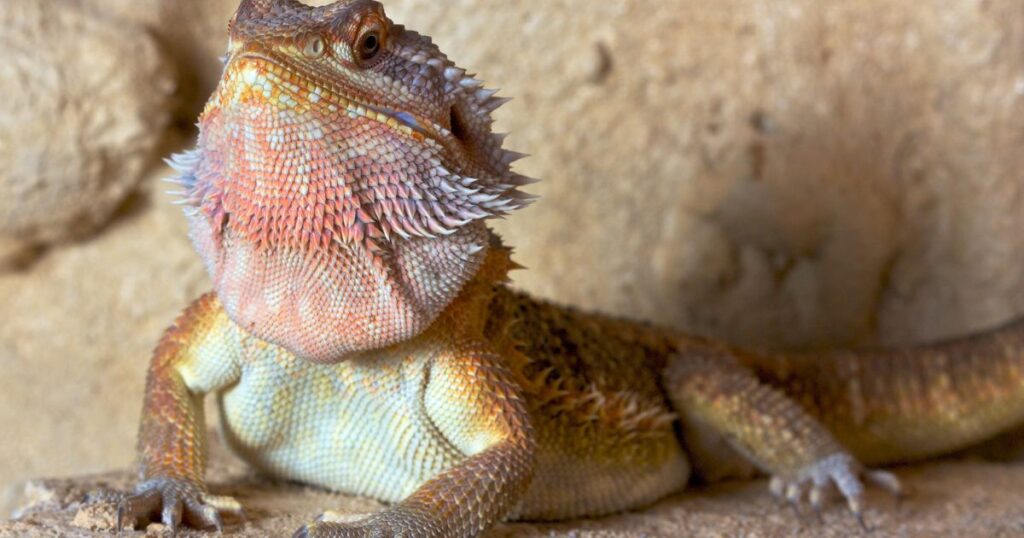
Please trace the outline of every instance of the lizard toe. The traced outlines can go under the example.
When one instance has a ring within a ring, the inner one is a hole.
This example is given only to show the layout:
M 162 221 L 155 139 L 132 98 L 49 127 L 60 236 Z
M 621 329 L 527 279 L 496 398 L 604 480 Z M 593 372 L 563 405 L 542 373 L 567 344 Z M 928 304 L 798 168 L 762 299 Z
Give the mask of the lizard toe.
M 771 491 L 776 497 L 784 499 L 794 505 L 800 505 L 806 500 L 819 516 L 825 501 L 833 490 L 837 490 L 841 494 L 853 516 L 864 530 L 870 530 L 864 517 L 865 505 L 864 498 L 866 482 L 879 487 L 898 497 L 902 494 L 902 488 L 898 478 L 891 473 L 884 471 L 875 471 L 866 469 L 850 455 L 845 453 L 837 453 L 821 459 L 792 475 L 777 475 L 772 478 Z
M 123 530 L 127 522 L 132 529 L 136 525 L 137 521 L 142 518 L 148 517 L 161 507 L 161 497 L 160 492 L 153 490 L 148 490 L 124 498 L 117 504 L 117 520 L 116 527 L 118 531 Z
M 134 528 L 141 519 L 149 519 L 159 514 L 159 519 L 172 533 L 177 531 L 183 523 L 194 528 L 214 528 L 221 532 L 224 526 L 221 512 L 242 515 L 241 506 L 234 499 L 206 495 L 199 486 L 185 480 L 175 479 L 153 479 L 139 485 L 133 495 L 129 495 L 118 503 L 117 529 Z

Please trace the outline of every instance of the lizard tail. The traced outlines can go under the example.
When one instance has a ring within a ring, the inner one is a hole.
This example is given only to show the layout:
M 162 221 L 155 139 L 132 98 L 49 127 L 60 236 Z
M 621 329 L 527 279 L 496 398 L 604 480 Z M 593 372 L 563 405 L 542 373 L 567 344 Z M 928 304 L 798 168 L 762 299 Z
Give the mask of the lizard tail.
M 740 354 L 740 361 L 753 369 L 761 380 L 784 391 L 830 429 L 841 443 L 867 464 L 912 461 L 954 451 L 983 441 L 1024 424 L 1024 319 L 987 333 L 924 346 L 891 350 L 785 354 Z

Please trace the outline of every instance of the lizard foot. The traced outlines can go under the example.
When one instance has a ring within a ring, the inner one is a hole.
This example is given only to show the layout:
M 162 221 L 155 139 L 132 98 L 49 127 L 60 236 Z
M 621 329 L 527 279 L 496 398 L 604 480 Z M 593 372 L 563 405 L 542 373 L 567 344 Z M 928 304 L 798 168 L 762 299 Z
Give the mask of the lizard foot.
M 864 488 L 863 479 L 888 491 L 898 498 L 903 494 L 899 479 L 891 473 L 866 469 L 850 455 L 845 453 L 838 453 L 821 459 L 796 473 L 789 475 L 776 475 L 771 478 L 770 488 L 773 495 L 797 507 L 806 499 L 820 519 L 822 505 L 831 488 L 835 487 L 845 499 L 850 510 L 862 528 L 866 531 L 870 530 L 864 519 Z
M 223 531 L 222 511 L 240 517 L 244 516 L 241 506 L 234 498 L 215 496 L 206 493 L 198 486 L 186 480 L 159 478 L 150 480 L 138 485 L 134 494 L 127 497 L 119 502 L 117 512 L 117 530 L 123 529 L 126 522 L 134 527 L 140 518 L 147 518 L 159 513 L 161 522 L 174 533 L 183 521 L 194 528 L 215 528 L 219 532 Z

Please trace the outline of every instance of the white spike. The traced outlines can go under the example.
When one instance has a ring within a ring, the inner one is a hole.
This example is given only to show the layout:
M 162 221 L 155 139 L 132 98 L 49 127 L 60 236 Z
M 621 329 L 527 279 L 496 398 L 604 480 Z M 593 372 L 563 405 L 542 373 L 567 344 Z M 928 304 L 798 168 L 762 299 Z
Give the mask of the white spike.
M 188 174 L 192 173 L 194 167 L 188 163 L 184 163 L 180 161 L 171 159 L 164 159 L 165 164 L 166 164 L 177 172 L 183 174 Z
M 481 89 L 476 92 L 475 96 L 479 102 L 485 102 L 494 97 L 499 90 L 497 89 Z
M 425 62 L 429 65 L 433 67 L 438 69 L 442 69 L 444 67 L 444 63 L 442 60 L 435 58 L 430 58 Z
M 465 209 L 459 208 L 458 213 L 459 217 L 464 219 L 471 220 L 477 220 L 486 218 L 489 216 L 488 214 L 476 209 Z
M 442 180 L 438 182 L 438 187 L 443 191 L 448 194 L 453 194 L 457 192 L 456 188 L 446 181 Z
M 418 236 L 429 238 L 434 238 L 435 236 L 422 226 L 418 221 L 418 219 L 411 219 L 407 221 L 409 225 Z
M 188 150 L 171 156 L 176 160 L 189 163 L 194 163 L 198 162 L 201 158 L 200 152 L 197 150 Z
M 433 233 L 441 235 L 451 235 L 456 230 L 449 229 L 442 226 L 433 218 L 425 218 L 426 223 L 428 227 Z
M 467 77 L 460 80 L 458 84 L 464 88 L 471 91 L 475 91 L 481 88 L 483 84 L 483 82 L 476 79 Z
M 449 67 L 445 69 L 444 74 L 445 78 L 450 81 L 458 81 L 462 79 L 465 74 L 465 70 L 460 68 L 454 67 Z
M 481 107 L 487 112 L 492 112 L 511 101 L 511 98 L 503 97 L 494 97 L 484 103 L 481 103 Z
M 432 213 L 432 217 L 443 220 L 446 216 L 446 215 L 439 203 L 430 203 L 429 206 Z
M 488 194 L 485 193 L 481 194 L 477 194 L 470 197 L 470 201 L 476 203 L 485 205 L 496 200 L 500 197 L 500 194 Z
M 165 177 L 160 179 L 160 181 L 176 185 L 187 188 L 190 188 L 194 186 L 194 180 L 189 178 L 183 177 Z
M 467 253 L 470 255 L 474 255 L 484 250 L 485 247 L 481 245 L 472 244 L 467 247 Z
M 404 230 L 400 227 L 394 227 L 394 232 L 396 233 L 404 239 L 407 240 L 411 239 L 411 235 L 409 234 Z M 387 237 L 385 238 L 389 240 Z
M 513 201 L 505 199 L 494 203 L 485 205 L 485 207 L 495 212 L 500 213 L 505 213 L 511 210 L 510 206 Z
M 452 228 L 457 228 L 463 226 L 471 221 L 468 220 L 463 220 L 457 219 L 450 217 L 446 216 L 441 218 L 443 224 Z

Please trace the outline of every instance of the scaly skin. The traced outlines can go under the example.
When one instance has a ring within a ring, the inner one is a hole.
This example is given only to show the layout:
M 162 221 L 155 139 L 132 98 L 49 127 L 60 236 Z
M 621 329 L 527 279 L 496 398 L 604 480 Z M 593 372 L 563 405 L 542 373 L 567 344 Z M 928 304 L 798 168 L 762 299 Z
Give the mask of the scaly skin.
M 387 501 L 391 507 L 363 521 L 345 524 L 325 518 L 300 529 L 297 536 L 477 536 L 502 519 L 559 520 L 635 509 L 684 488 L 692 471 L 708 481 L 760 471 L 771 475 L 773 493 L 819 509 L 829 488 L 837 488 L 859 519 L 865 480 L 899 493 L 896 477 L 863 466 L 924 458 L 965 447 L 1024 422 L 1024 324 L 961 341 L 911 350 L 804 355 L 755 354 L 650 326 L 541 303 L 506 287 L 511 255 L 483 222 L 529 203 L 516 188 L 529 182 L 509 169 L 519 155 L 501 148 L 501 137 L 492 134 L 489 113 L 503 102 L 450 62 L 428 39 L 391 23 L 375 1 L 353 0 L 313 9 L 291 0 L 244 0 L 230 26 L 231 43 L 223 78 L 201 117 L 198 147 L 174 159 L 194 242 L 214 282 L 214 291 L 195 302 L 163 338 L 150 368 L 139 443 L 142 483 L 119 507 L 122 524 L 158 513 L 168 526 L 221 527 L 220 512 L 241 510 L 231 499 L 210 496 L 204 482 L 203 396 L 216 394 L 225 440 L 238 455 L 266 474 Z

